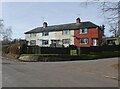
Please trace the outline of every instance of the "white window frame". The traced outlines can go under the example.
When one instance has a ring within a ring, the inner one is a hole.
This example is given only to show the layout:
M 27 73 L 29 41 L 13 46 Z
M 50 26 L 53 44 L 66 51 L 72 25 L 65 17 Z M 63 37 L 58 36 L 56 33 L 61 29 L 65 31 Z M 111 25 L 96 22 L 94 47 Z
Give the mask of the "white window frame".
M 80 30 L 79 28 L 79 33 L 82 34 L 87 34 L 88 33 L 88 29 L 86 28 L 81 28 Z
M 64 35 L 69 35 L 70 34 L 70 30 L 63 30 L 62 33 Z
M 49 44 L 49 40 L 42 40 L 42 45 L 48 45 Z
M 30 45 L 32 46 L 36 45 L 36 40 L 30 40 Z
M 80 44 L 88 44 L 88 38 L 80 38 Z M 83 42 L 82 43 L 82 41 L 83 41 Z
M 42 32 L 42 36 L 49 36 L 49 32 Z
M 70 39 L 63 39 L 62 42 L 64 44 L 70 44 Z
M 30 33 L 30 37 L 36 37 L 36 33 Z

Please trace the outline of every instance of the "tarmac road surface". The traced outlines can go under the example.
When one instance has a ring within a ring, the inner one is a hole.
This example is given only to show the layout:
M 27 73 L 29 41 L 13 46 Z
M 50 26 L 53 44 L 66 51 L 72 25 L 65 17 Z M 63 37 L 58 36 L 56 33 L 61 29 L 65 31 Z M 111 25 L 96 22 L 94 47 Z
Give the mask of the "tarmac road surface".
M 6 58 L 3 58 L 2 63 L 2 86 L 5 87 L 118 87 L 118 70 L 114 69 L 111 65 L 118 63 L 118 58 L 99 59 L 100 60 L 75 61 L 57 62 L 21 62 L 9 60 L 6 60 Z

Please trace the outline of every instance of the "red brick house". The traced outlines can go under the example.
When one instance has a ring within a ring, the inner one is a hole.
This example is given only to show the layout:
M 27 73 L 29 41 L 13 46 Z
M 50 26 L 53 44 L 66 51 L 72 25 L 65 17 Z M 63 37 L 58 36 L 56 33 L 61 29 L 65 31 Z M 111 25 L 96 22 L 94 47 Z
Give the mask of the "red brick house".
M 31 30 L 25 33 L 25 38 L 28 42 L 28 45 L 36 45 L 40 46 L 51 47 L 52 44 L 54 47 L 58 47 L 62 46 L 67 47 L 71 45 L 73 45 L 79 47 L 85 47 L 96 46 L 100 46 L 102 38 L 102 32 L 101 28 L 97 25 L 89 21 L 85 22 L 81 22 L 80 19 L 81 18 L 77 18 L 75 23 L 62 24 L 58 25 L 48 26 L 48 24 L 47 23 L 43 24 L 43 26 L 42 27 L 38 27 Z
M 74 45 L 78 47 L 85 47 L 96 46 L 100 46 L 102 38 L 102 32 L 100 27 L 92 23 L 91 26 L 90 26 L 87 28 L 86 29 L 84 25 L 84 27 L 79 29 L 75 29 L 74 32 L 75 39 L 74 40 Z M 77 18 L 76 21 L 78 24 L 83 24 L 80 22 L 80 18 Z M 88 25 L 90 25 L 89 23 Z M 87 23 L 86 24 L 87 26 Z

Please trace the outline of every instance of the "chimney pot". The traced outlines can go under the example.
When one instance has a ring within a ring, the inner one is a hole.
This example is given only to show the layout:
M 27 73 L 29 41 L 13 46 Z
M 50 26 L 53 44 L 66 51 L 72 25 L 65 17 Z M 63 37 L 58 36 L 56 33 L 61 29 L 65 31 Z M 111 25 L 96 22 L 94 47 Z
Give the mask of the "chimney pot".
M 43 24 L 43 28 L 46 28 L 47 26 L 47 22 L 44 22 Z
M 79 17 L 76 19 L 76 23 L 80 23 L 81 21 Z

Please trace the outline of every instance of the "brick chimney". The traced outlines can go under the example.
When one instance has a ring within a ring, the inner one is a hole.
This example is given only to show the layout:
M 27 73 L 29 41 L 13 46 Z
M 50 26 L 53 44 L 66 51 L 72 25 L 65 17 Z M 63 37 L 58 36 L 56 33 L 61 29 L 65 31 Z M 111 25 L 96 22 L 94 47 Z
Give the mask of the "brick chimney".
M 47 22 L 44 22 L 43 24 L 43 28 L 46 28 L 47 26 Z
M 76 23 L 80 23 L 81 21 L 79 17 L 76 19 Z

